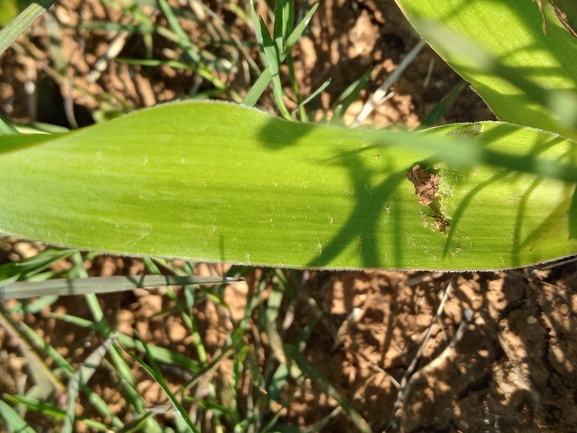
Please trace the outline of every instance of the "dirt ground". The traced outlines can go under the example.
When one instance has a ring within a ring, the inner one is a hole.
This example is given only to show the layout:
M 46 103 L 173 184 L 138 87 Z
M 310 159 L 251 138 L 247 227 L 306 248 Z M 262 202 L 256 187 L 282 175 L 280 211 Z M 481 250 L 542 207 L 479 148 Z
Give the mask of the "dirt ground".
M 504 272 L 468 274 L 378 271 L 368 272 L 304 272 L 304 287 L 292 325 L 300 330 L 321 311 L 321 319 L 311 336 L 304 354 L 343 393 L 375 431 L 424 432 L 577 432 L 577 296 L 577 265 L 572 262 Z M 211 88 L 190 71 L 161 67 L 149 68 L 110 61 L 94 80 L 94 64 L 107 50 L 113 35 L 69 28 L 61 32 L 65 73 L 57 74 L 56 54 L 46 49 L 48 37 L 43 25 L 37 24 L 17 49 L 11 50 L 0 59 L 0 114 L 11 120 L 85 125 L 91 122 L 90 114 L 104 98 L 113 106 L 121 99 L 133 107 L 149 106 Z M 361 95 L 367 98 L 419 40 L 392 0 L 324 0 L 311 24 L 311 31 L 295 49 L 295 67 L 303 96 L 331 77 L 333 82 L 318 102 L 318 117 L 331 108 L 339 94 L 373 65 L 369 89 Z M 430 48 L 425 48 L 406 70 L 395 88 L 395 96 L 376 110 L 368 121 L 377 127 L 400 123 L 415 128 L 432 107 L 461 80 Z M 172 305 L 162 291 L 141 291 L 100 297 L 106 314 L 119 330 L 133 336 L 136 330 L 149 342 L 183 353 L 195 353 L 192 339 L 176 314 L 149 319 Z M 357 431 L 348 416 L 338 409 L 338 404 L 308 381 L 288 408 L 282 409 L 282 421 L 306 428 L 333 414 L 321 432 Z M 21 317 L 78 366 L 99 338 L 48 317 L 45 312 Z M 83 22 L 124 19 L 119 11 L 96 0 L 61 0 L 53 11 L 56 21 L 71 26 Z M 219 307 L 208 301 L 197 307 L 196 316 L 209 356 L 221 347 L 230 325 Z M 14 392 L 27 368 L 8 334 L 0 328 L 0 393 Z M 493 119 L 491 112 L 473 91 L 466 89 L 443 119 L 442 123 Z M 86 264 L 91 275 L 138 274 L 145 270 L 142 260 L 100 256 Z M 254 274 L 243 284 L 228 287 L 224 293 L 233 317 L 242 317 L 248 293 L 254 290 Z M 0 243 L 0 263 L 32 255 L 43 246 L 7 238 Z M 94 388 L 121 415 L 126 415 L 114 384 L 104 371 L 93 378 Z M 90 317 L 85 300 L 69 296 L 52 305 L 52 311 Z M 150 379 L 135 369 L 141 380 L 139 389 L 152 406 L 165 398 Z M 138 37 L 130 36 L 119 54 L 123 57 L 137 56 L 145 49 Z M 240 94 L 246 91 L 246 80 L 241 73 L 226 77 Z M 211 4 L 229 27 L 235 23 L 232 14 Z M 349 123 L 362 106 L 362 102 L 352 104 L 346 118 Z M 219 267 L 198 266 L 199 273 L 218 273 Z M 88 404 L 80 402 L 78 412 L 90 416 Z M 26 94 L 26 83 L 34 83 L 37 91 Z M 273 106 L 266 94 L 259 107 Z M 235 31 L 242 38 L 248 30 L 239 25 Z M 174 384 L 179 382 L 178 372 L 169 372 Z M 157 49 L 166 54 L 168 48 L 159 43 Z

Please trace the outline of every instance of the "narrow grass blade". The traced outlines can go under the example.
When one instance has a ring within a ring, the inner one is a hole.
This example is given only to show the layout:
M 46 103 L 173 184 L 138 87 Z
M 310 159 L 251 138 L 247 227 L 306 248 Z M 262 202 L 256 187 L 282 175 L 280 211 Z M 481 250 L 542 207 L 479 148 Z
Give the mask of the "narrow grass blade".
M 162 347 L 149 345 L 148 348 L 152 355 L 156 361 L 168 364 L 173 364 L 193 372 L 199 372 L 202 368 L 198 362 L 187 356 L 177 352 L 172 351 Z M 94 322 L 81 318 L 69 315 L 54 313 L 50 313 L 50 316 L 76 326 L 98 330 L 97 326 Z M 118 340 L 121 345 L 127 348 L 135 350 L 144 353 L 145 351 L 144 346 L 137 340 L 123 333 L 119 333 Z
M 207 351 L 203 343 L 202 337 L 196 324 L 196 321 L 192 309 L 195 302 L 195 296 L 196 292 L 194 288 L 189 286 L 184 288 L 187 301 L 189 305 L 188 312 L 185 310 L 185 306 L 173 295 L 173 299 L 175 300 L 183 318 L 187 317 L 187 324 L 194 340 L 194 345 L 198 355 L 199 362 L 203 365 L 207 363 L 208 359 Z
M 196 372 L 200 371 L 202 367 L 198 363 L 198 362 L 187 356 L 167 349 L 162 347 L 154 346 L 148 346 L 148 350 L 157 362 L 162 362 L 179 366 L 191 371 Z M 141 342 L 124 334 L 120 334 L 119 338 L 119 342 L 122 346 L 136 350 L 142 353 L 145 353 L 145 349 Z
M 293 345 L 298 348 L 299 352 L 302 352 L 306 346 L 306 342 L 307 342 L 312 332 L 315 328 L 320 318 L 319 316 L 315 316 L 312 321 L 307 324 L 301 332 L 298 337 L 295 341 Z
M 64 421 L 63 430 L 64 433 L 72 433 L 75 419 L 75 405 L 80 389 L 85 385 L 95 372 L 97 368 L 108 351 L 110 347 L 116 338 L 116 336 L 107 339 L 93 352 L 87 357 L 83 364 L 72 377 L 67 386 L 67 403 L 66 417 Z
M 317 3 L 309 10 L 303 19 L 295 28 L 292 32 L 286 39 L 284 46 L 284 51 L 280 54 L 282 54 L 281 61 L 285 57 L 299 40 L 302 36 L 312 17 L 320 5 L 320 3 Z
M 122 355 L 121 350 L 114 344 L 108 352 L 114 367 L 110 370 L 118 375 L 120 383 L 124 391 L 124 397 L 129 405 L 132 405 L 138 414 L 145 413 L 145 403 L 141 395 L 137 389 L 137 382 L 132 372 L 130 367 Z M 112 330 L 107 321 L 97 296 L 93 293 L 85 294 L 85 300 L 94 320 L 93 328 L 103 335 L 105 339 L 120 336 Z M 84 259 L 80 253 L 77 253 L 72 256 L 73 266 L 69 273 L 86 278 L 88 273 L 84 267 Z M 152 418 L 147 421 L 147 430 L 153 433 L 160 433 L 162 429 L 155 419 Z
M 279 288 L 278 284 L 275 284 L 267 302 L 265 313 L 265 324 L 264 328 L 269 340 L 268 342 L 270 347 L 278 360 L 281 364 L 286 364 L 286 358 L 283 349 L 282 339 L 277 328 L 277 320 L 279 311 L 283 298 L 284 294 Z
M 309 95 L 305 100 L 300 103 L 300 105 L 305 105 L 315 98 L 316 97 L 325 89 L 330 85 L 331 81 L 331 79 L 326 80 L 321 86 Z
M 277 53 L 281 53 L 283 49 L 285 32 L 286 27 L 285 18 L 285 10 L 288 2 L 285 0 L 276 0 L 274 7 L 274 13 L 273 38 Z
M 206 65 L 204 60 L 201 56 L 199 47 L 195 46 L 180 24 L 172 8 L 166 0 L 158 0 L 158 6 L 166 17 L 169 23 L 177 37 L 179 43 L 189 57 L 192 62 L 194 62 L 197 69 L 197 73 L 220 90 L 228 88 L 219 78 L 214 76 Z M 231 95 L 235 100 L 240 101 L 237 95 L 231 91 Z
M 58 395 L 64 392 L 64 387 L 60 381 L 52 371 L 46 364 L 44 359 L 31 347 L 27 340 L 21 336 L 22 327 L 27 328 L 25 324 L 14 321 L 0 308 L 0 325 L 4 330 L 6 334 L 10 336 L 12 342 L 19 350 L 22 356 L 26 359 L 28 366 L 32 384 L 35 388 L 32 394 L 38 398 L 45 399 L 52 395 Z
M 233 348 L 225 345 L 220 353 L 215 355 L 211 362 L 207 364 L 200 370 L 194 373 L 194 377 L 186 384 L 185 389 L 189 390 L 203 380 L 206 381 L 207 378 L 212 378 L 215 374 L 217 370 L 221 365 L 223 361 L 228 359 L 236 353 Z
M 118 433 L 134 433 L 142 431 L 145 431 L 146 424 L 149 418 L 155 415 L 151 412 L 150 412 L 139 415 L 131 421 L 125 425 L 122 429 L 118 430 Z
M 16 404 L 21 404 L 25 406 L 29 409 L 55 419 L 64 420 L 66 416 L 66 412 L 54 405 L 32 398 L 7 394 L 3 394 L 3 398 Z M 106 433 L 110 432 L 110 426 L 99 422 L 92 419 L 78 416 L 75 420 L 82 422 L 88 427 L 97 431 L 106 432 Z
M 462 92 L 468 85 L 465 81 L 460 81 L 451 91 L 451 92 L 443 97 L 433 108 L 426 116 L 420 124 L 418 129 L 424 129 L 432 127 L 444 116 L 449 109 L 454 103 Z
M 43 309 L 50 306 L 60 298 L 57 296 L 45 296 L 37 299 L 33 301 L 24 303 L 20 302 L 10 309 L 10 313 L 20 313 L 37 314 Z
M 339 97 L 333 111 L 333 115 L 329 124 L 338 125 L 342 123 L 342 118 L 351 103 L 357 99 L 362 89 L 364 89 L 370 78 L 373 68 L 372 66 L 363 73 L 364 74 L 348 86 Z
M 5 425 L 10 427 L 14 432 L 23 433 L 35 433 L 35 430 L 30 426 L 20 417 L 16 411 L 6 403 L 0 399 L 0 416 L 4 421 Z
M 9 284 L 2 281 L 11 278 L 21 279 L 25 278 L 29 279 L 32 276 L 48 268 L 53 264 L 59 261 L 67 258 L 74 254 L 77 250 L 69 250 L 47 249 L 30 258 L 26 258 L 16 262 L 10 262 L 0 266 L 0 287 Z
M 272 78 L 270 68 L 267 67 L 260 75 L 256 82 L 254 83 L 249 91 L 242 101 L 242 105 L 249 107 L 254 107 L 262 94 L 268 86 Z
M 37 0 L 32 3 L 22 12 L 0 31 L 0 55 L 2 55 L 7 48 L 39 17 L 51 6 L 55 3 L 56 0 Z
M 288 120 L 293 120 L 284 102 L 283 95 L 283 88 L 280 76 L 280 65 L 281 61 L 275 43 L 269 33 L 265 23 L 261 17 L 260 22 L 261 32 L 263 40 L 263 50 L 267 68 L 270 69 L 272 80 L 274 97 L 277 105 L 282 115 Z
M 94 31 L 95 30 L 101 30 L 105 32 L 111 33 L 125 31 L 134 34 L 141 34 L 143 35 L 157 33 L 160 28 L 160 26 L 148 22 L 130 23 L 122 23 L 106 21 L 101 22 L 85 23 L 79 23 L 76 28 Z
M 285 352 L 313 382 L 316 385 L 324 392 L 334 398 L 349 416 L 353 422 L 361 432 L 370 433 L 372 431 L 369 425 L 361 416 L 350 404 L 346 398 L 340 393 L 325 375 L 321 373 L 318 369 L 303 356 L 299 352 L 295 346 L 288 344 L 285 347 Z
M 62 371 L 66 377 L 70 379 L 74 375 L 75 371 L 68 361 L 53 347 L 48 343 L 32 329 L 23 323 L 18 323 L 17 326 L 19 332 L 24 335 L 35 347 L 39 351 L 52 359 L 56 367 Z M 82 390 L 95 409 L 104 417 L 110 417 L 112 425 L 116 428 L 121 428 L 123 425 L 122 421 L 111 411 L 107 403 L 95 392 L 89 386 L 82 386 Z M 53 382 L 57 384 L 58 393 L 64 393 L 65 389 L 58 379 L 53 379 Z M 52 371 L 46 367 L 45 375 L 50 378 L 53 374 Z M 43 371 L 41 368 L 37 371 Z M 91 323 L 93 322 L 85 321 Z
M 178 20 L 171 7 L 166 0 L 158 0 L 158 5 L 160 9 L 167 19 L 171 27 L 178 37 L 180 44 L 189 56 L 191 60 L 200 65 L 202 61 L 198 53 L 198 48 L 194 47 L 189 37 L 183 29 Z
M 198 331 L 192 310 L 195 301 L 194 298 L 195 292 L 194 288 L 185 286 L 184 289 L 187 302 L 188 305 L 184 305 L 172 290 L 167 285 L 167 295 L 175 304 L 185 325 L 190 331 L 194 339 L 194 342 L 200 363 L 204 365 L 207 361 L 207 354 L 200 335 Z M 160 271 L 152 259 L 146 257 L 144 260 L 149 270 L 159 276 Z
M 195 433 L 200 433 L 200 431 L 192 421 L 187 412 L 171 390 L 158 369 L 150 352 L 149 352 L 147 344 L 143 341 L 140 342 L 144 347 L 145 351 L 153 363 L 154 367 L 151 367 L 142 360 L 130 352 L 125 350 L 125 352 L 145 370 L 159 385 L 165 393 L 190 430 Z
M 289 426 L 282 423 L 278 423 L 278 419 L 281 417 L 284 410 L 290 408 L 292 402 L 296 396 L 302 389 L 304 382 L 303 380 L 299 386 L 295 387 L 293 391 L 288 398 L 283 398 L 282 404 L 268 421 L 264 423 L 261 433 L 266 433 L 270 431 L 275 432 L 279 432 L 288 433 L 295 432 L 297 433 L 301 431 L 300 426 Z M 284 384 L 282 384 L 283 388 L 284 390 Z
M 292 48 L 298 41 L 312 18 L 320 3 L 316 3 L 308 12 L 303 19 L 286 39 L 283 50 L 280 54 L 280 61 L 282 62 L 290 52 Z M 272 78 L 271 69 L 267 67 L 262 73 L 246 95 L 242 102 L 243 105 L 251 107 L 256 105 L 256 103 L 264 91 L 268 86 Z M 255 24 L 255 31 L 259 44 L 262 44 L 262 34 L 260 30 L 259 20 L 257 19 L 253 9 L 253 21 Z
M 212 411 L 215 415 L 220 416 L 225 416 L 228 418 L 232 416 L 233 416 L 233 410 L 230 409 L 216 403 L 209 402 L 204 400 L 200 400 L 202 401 L 199 401 L 199 405 L 204 409 Z
M 98 294 L 132 290 L 138 288 L 149 288 L 161 286 L 175 286 L 191 284 L 219 284 L 223 282 L 223 278 L 218 277 L 180 276 L 134 276 L 102 277 L 48 280 L 37 282 L 24 281 L 5 285 L 0 281 L 0 299 L 23 299 L 37 296 L 58 295 L 65 295 Z M 233 282 L 225 279 L 226 282 Z

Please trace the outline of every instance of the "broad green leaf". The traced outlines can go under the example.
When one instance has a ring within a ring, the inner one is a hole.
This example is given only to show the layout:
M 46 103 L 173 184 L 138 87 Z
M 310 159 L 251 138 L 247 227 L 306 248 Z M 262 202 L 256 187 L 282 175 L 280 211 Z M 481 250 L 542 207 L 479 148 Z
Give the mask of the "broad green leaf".
M 548 34 L 543 33 L 543 17 L 536 2 L 531 0 L 498 0 L 490 2 L 463 0 L 397 0 L 409 20 L 440 55 L 468 81 L 500 119 L 509 122 L 561 133 L 555 114 L 566 114 L 557 101 L 549 101 L 547 108 L 535 101 L 539 94 L 533 95 L 533 91 L 539 92 L 539 88 L 567 92 L 574 95 L 577 89 L 577 40 L 560 22 L 546 0 L 542 0 L 544 13 L 548 24 Z M 489 57 L 482 59 L 477 57 L 477 68 L 471 67 L 471 49 L 467 49 L 457 38 L 434 37 L 430 23 L 451 34 L 464 37 L 476 43 Z M 516 76 L 537 86 L 528 93 L 507 81 Z M 491 59 L 498 61 L 505 68 L 495 69 Z M 576 139 L 575 126 L 573 122 L 573 132 L 570 136 Z M 567 11 L 574 12 L 574 1 L 572 6 Z
M 0 146 L 0 154 L 10 152 L 22 148 L 36 145 L 44 141 L 49 141 L 55 137 L 45 134 L 37 134 L 31 135 L 17 134 L 19 135 L 14 135 L 8 140 L 3 140 Z
M 577 175 L 574 143 L 552 134 L 511 124 L 487 122 L 461 126 L 447 126 L 417 133 L 397 133 L 288 122 L 249 108 L 214 102 L 183 102 L 146 110 L 99 125 L 42 140 L 38 144 L 0 154 L 0 231 L 53 244 L 132 255 L 148 255 L 251 264 L 345 268 L 487 269 L 515 267 L 577 253 L 577 242 L 569 240 L 567 211 Z M 439 173 L 439 188 L 432 206 L 421 206 L 412 183 L 405 177 L 417 163 Z M 0 150 L 18 140 L 19 136 L 0 137 Z
M 15 0 L 2 0 L 2 8 L 0 8 L 0 27 L 4 27 L 13 19 L 18 15 L 19 11 L 19 2 Z

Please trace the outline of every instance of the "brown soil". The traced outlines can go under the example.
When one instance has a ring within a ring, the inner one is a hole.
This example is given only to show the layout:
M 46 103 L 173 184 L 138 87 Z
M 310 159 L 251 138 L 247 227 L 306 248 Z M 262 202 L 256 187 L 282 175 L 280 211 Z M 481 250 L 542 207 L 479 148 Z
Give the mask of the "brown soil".
M 529 270 L 500 273 L 464 275 L 441 274 L 420 276 L 392 273 L 329 275 L 315 282 L 310 291 L 326 308 L 333 326 L 347 329 L 342 334 L 342 346 L 336 351 L 329 333 L 317 335 L 308 354 L 327 375 L 340 385 L 376 432 L 387 426 L 392 431 L 491 431 L 575 431 L 577 424 L 575 413 L 575 369 L 577 341 L 574 331 L 575 307 L 571 307 L 575 293 L 575 266 L 570 265 L 545 271 Z M 360 309 L 354 324 L 346 318 L 355 307 Z M 450 291 L 441 315 L 435 315 L 442 299 Z M 415 370 L 407 374 L 408 369 L 421 350 Z M 403 378 L 408 379 L 401 393 L 395 383 L 403 383 Z M 333 428 L 345 422 L 342 418 Z
M 332 382 L 375 431 L 430 432 L 454 432 L 577 431 L 577 337 L 575 333 L 577 316 L 577 265 L 568 264 L 545 270 L 534 269 L 486 274 L 440 274 L 385 272 L 355 273 L 304 272 L 305 290 L 298 291 L 294 317 L 284 339 L 291 342 L 313 317 L 321 317 L 303 354 Z M 90 113 L 107 100 L 110 116 L 122 100 L 136 109 L 211 89 L 211 85 L 188 70 L 128 65 L 111 61 L 96 80 L 90 78 L 95 63 L 106 51 L 113 36 L 103 32 L 69 29 L 61 30 L 64 65 L 61 71 L 49 46 L 45 23 L 40 23 L 0 60 L 0 115 L 16 121 L 37 120 L 68 125 L 91 123 Z M 307 95 L 330 77 L 334 81 L 317 102 L 317 118 L 330 109 L 341 92 L 372 65 L 371 83 L 361 96 L 366 99 L 419 40 L 392 0 L 324 0 L 311 24 L 311 31 L 295 49 L 295 67 L 303 95 Z M 132 336 L 137 330 L 146 341 L 197 358 L 194 341 L 168 297 L 160 289 L 99 297 L 107 319 L 118 330 Z M 445 65 L 432 50 L 425 48 L 395 86 L 396 96 L 375 110 L 369 121 L 378 127 L 393 124 L 416 127 L 430 109 L 458 83 L 460 78 Z M 16 317 L 34 328 L 77 368 L 102 339 L 99 335 L 48 317 L 48 311 L 91 317 L 84 298 L 64 297 L 40 313 Z M 246 284 L 231 285 L 223 292 L 231 313 L 207 299 L 196 304 L 195 317 L 210 359 L 221 346 L 232 327 L 230 318 L 237 321 L 243 317 L 247 294 L 253 294 L 260 270 L 249 275 Z M 356 431 L 351 419 L 314 383 L 307 379 L 289 406 L 282 409 L 281 421 L 303 428 L 325 420 L 323 431 Z M 96 0 L 62 0 L 52 12 L 59 23 L 73 26 L 79 22 L 116 21 L 126 19 L 115 9 Z M 27 371 L 26 362 L 8 331 L 0 329 L 0 392 L 14 392 Z M 466 89 L 441 122 L 492 119 L 491 113 L 473 91 Z M 138 274 L 146 269 L 141 260 L 100 256 L 85 264 L 91 275 Z M 126 422 L 130 415 L 107 369 L 101 369 L 89 383 Z M 0 263 L 34 255 L 43 246 L 7 238 L 0 243 Z M 166 401 L 157 385 L 135 365 L 140 390 L 151 406 Z M 236 20 L 231 11 L 212 2 L 211 6 L 239 38 L 247 38 L 251 31 Z M 129 36 L 121 52 L 121 57 L 142 57 L 145 47 L 141 37 Z M 247 77 L 241 72 L 220 77 L 242 96 L 246 91 Z M 188 379 L 187 372 L 168 367 L 164 372 L 171 386 L 177 387 Z M 156 39 L 154 58 L 171 58 L 170 43 Z M 225 362 L 214 376 L 216 384 L 230 381 L 230 363 Z M 88 402 L 81 400 L 76 413 L 97 417 Z M 27 418 L 37 429 L 55 427 L 45 419 Z M 221 273 L 222 267 L 198 265 L 200 274 Z M 363 102 L 352 104 L 345 119 L 350 123 Z M 225 48 L 207 45 L 202 47 L 216 55 L 227 53 Z M 265 365 L 272 353 L 257 352 L 259 365 Z M 26 96 L 26 82 L 35 83 L 37 92 Z M 264 94 L 261 109 L 272 106 L 270 94 Z M 191 23 L 184 29 L 191 33 L 206 31 Z M 260 299 L 265 306 L 271 289 L 267 287 Z M 252 333 L 246 341 L 268 340 Z M 243 71 L 247 59 L 239 58 L 238 71 Z M 296 386 L 293 382 L 285 391 L 287 399 Z M 164 17 L 153 13 L 154 22 L 162 24 Z M 248 47 L 247 54 L 257 58 L 255 49 Z M 76 430 L 86 431 L 80 423 Z

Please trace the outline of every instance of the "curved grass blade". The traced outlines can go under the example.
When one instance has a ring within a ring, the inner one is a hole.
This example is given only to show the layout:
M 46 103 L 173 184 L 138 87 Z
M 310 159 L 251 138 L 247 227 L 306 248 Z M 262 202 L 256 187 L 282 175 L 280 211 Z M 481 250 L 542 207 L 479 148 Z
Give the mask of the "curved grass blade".
M 0 399 L 0 416 L 4 421 L 6 425 L 11 427 L 15 431 L 21 433 L 35 433 L 35 430 L 24 420 L 20 417 L 16 411 L 6 403 Z
M 93 375 L 112 344 L 117 337 L 113 335 L 112 337 L 107 339 L 93 352 L 87 357 L 83 364 L 74 374 L 70 380 L 67 387 L 66 416 L 64 420 L 63 431 L 65 433 L 71 433 L 73 430 L 73 426 L 75 419 L 75 404 L 81 388 L 86 385 L 88 381 Z
M 148 345 L 144 341 L 140 340 L 150 361 L 152 362 L 153 366 L 151 367 L 138 357 L 130 352 L 125 350 L 126 353 L 135 361 L 159 384 L 176 410 L 180 415 L 190 430 L 195 433 L 200 433 L 200 431 L 192 421 L 189 415 L 175 395 L 170 389 L 154 360 L 154 358 L 148 349 Z
M 61 419 L 65 419 L 66 415 L 65 411 L 54 405 L 40 401 L 37 399 L 24 396 L 20 396 L 5 394 L 2 396 L 7 400 L 17 404 L 21 404 L 25 406 L 29 409 L 42 414 L 59 420 Z M 75 419 L 83 423 L 88 427 L 95 430 L 107 433 L 111 431 L 109 426 L 94 420 L 94 419 L 82 417 L 80 416 Z M 23 431 L 27 433 L 27 430 Z
M 0 266 L 0 287 L 10 284 L 10 282 L 25 278 L 28 279 L 50 267 L 54 263 L 66 259 L 76 252 L 76 250 L 67 250 L 47 249 L 30 258 L 26 258 L 16 262 L 10 262 Z
M 10 336 L 13 344 L 17 346 L 22 356 L 26 359 L 29 369 L 30 376 L 34 389 L 29 391 L 29 394 L 42 399 L 46 399 L 51 395 L 59 395 L 64 391 L 64 387 L 57 377 L 46 364 L 44 360 L 22 335 L 27 333 L 23 329 L 27 326 L 14 320 L 0 309 L 0 325 L 6 334 Z
M 362 89 L 364 89 L 369 80 L 374 68 L 371 66 L 364 72 L 362 76 L 349 85 L 340 95 L 334 108 L 333 114 L 329 122 L 330 124 L 337 125 L 342 123 L 342 119 L 346 111 L 352 103 L 353 101 L 357 99 Z
M 123 428 L 118 431 L 118 433 L 134 433 L 142 431 L 145 431 L 147 420 L 154 415 L 152 412 L 146 412 L 148 413 L 141 414 L 136 417 L 131 421 L 124 426 Z
M 33 2 L 22 12 L 0 31 L 0 55 L 21 35 L 25 32 L 28 27 L 50 7 L 57 1 L 55 0 L 37 0 Z
M 577 253 L 577 243 L 568 239 L 566 212 L 577 177 L 575 143 L 542 131 L 498 122 L 446 126 L 416 133 L 387 132 L 288 122 L 252 109 L 215 102 L 183 102 L 150 109 L 48 140 L 38 145 L 0 155 L 0 231 L 54 244 L 132 255 L 154 255 L 199 260 L 301 267 L 355 268 L 488 269 L 515 267 Z M 434 206 L 421 205 L 407 174 L 418 164 L 428 165 L 441 178 Z M 20 136 L 5 136 L 0 142 L 17 140 Z
M 74 375 L 75 371 L 68 361 L 53 347 L 49 344 L 35 331 L 22 322 L 16 324 L 19 333 L 26 337 L 34 346 L 37 350 L 53 360 L 55 366 L 69 379 Z M 82 386 L 82 390 L 95 409 L 104 417 L 109 417 L 111 425 L 117 428 L 123 427 L 123 423 L 111 410 L 109 406 L 97 393 L 87 386 Z M 57 386 L 56 390 L 59 394 L 63 394 L 65 390 L 64 386 L 59 381 L 53 380 Z M 51 377 L 52 373 L 46 366 L 47 373 L 44 373 L 46 377 Z
M 353 422 L 361 432 L 371 432 L 372 430 L 368 424 L 356 410 L 352 407 L 348 401 L 335 387 L 325 375 L 318 371 L 316 367 L 305 358 L 298 350 L 295 346 L 288 344 L 284 346 L 285 352 L 312 381 L 316 385 L 324 392 L 336 400 L 340 406 L 349 416 Z
M 220 284 L 224 282 L 233 282 L 233 279 L 224 279 L 220 277 L 176 276 L 148 276 L 141 276 L 95 277 L 91 278 L 57 279 L 34 282 L 27 281 L 3 285 L 0 281 L 0 300 L 7 299 L 22 299 L 39 296 L 58 295 L 75 295 L 95 293 L 107 293 L 131 290 L 138 288 L 149 288 L 161 286 L 169 286 L 195 284 L 207 285 L 212 284 Z
M 299 104 L 300 106 L 304 106 L 312 100 L 317 96 L 325 89 L 330 85 L 332 79 L 328 79 L 318 88 Z
M 275 42 L 269 33 L 267 27 L 262 18 L 260 18 L 259 22 L 261 29 L 262 41 L 262 48 L 266 64 L 271 73 L 271 77 L 273 85 L 273 93 L 277 105 L 281 113 L 287 120 L 291 120 L 292 118 L 284 102 L 283 95 L 283 89 L 280 77 L 280 65 L 281 63 L 280 56 L 277 50 Z
M 153 346 L 149 345 L 148 348 L 155 360 L 162 363 L 171 364 L 196 373 L 202 370 L 202 368 L 197 361 L 183 354 L 158 346 Z M 91 321 L 78 317 L 70 315 L 54 313 L 50 313 L 49 316 L 66 322 L 76 326 L 98 330 L 98 326 Z M 144 353 L 145 349 L 141 342 L 121 332 L 118 337 L 119 343 L 124 347 Z
M 298 41 L 301 37 L 306 27 L 319 6 L 318 2 L 312 7 L 287 38 L 282 51 L 279 56 L 280 62 L 284 61 L 292 48 Z M 271 69 L 268 66 L 262 73 L 253 85 L 241 103 L 246 106 L 254 106 L 272 79 Z M 259 21 L 253 8 L 251 8 L 253 15 L 252 19 L 255 26 L 255 31 L 258 43 L 262 44 L 262 35 L 260 29 Z
M 460 81 L 450 92 L 441 99 L 426 116 L 422 121 L 418 128 L 419 130 L 428 128 L 432 127 L 442 118 L 457 99 L 468 84 L 464 81 Z

